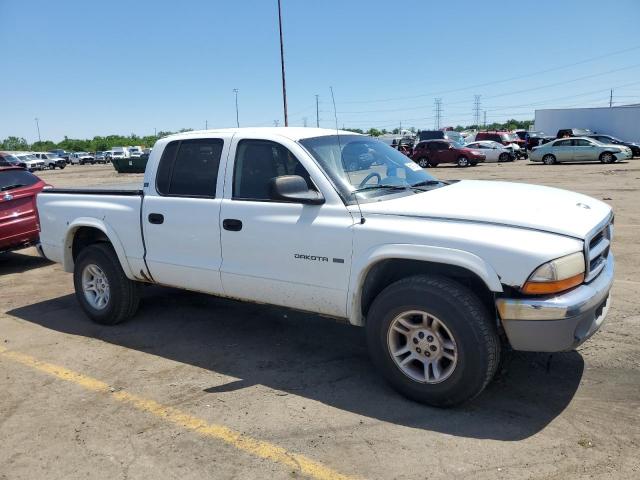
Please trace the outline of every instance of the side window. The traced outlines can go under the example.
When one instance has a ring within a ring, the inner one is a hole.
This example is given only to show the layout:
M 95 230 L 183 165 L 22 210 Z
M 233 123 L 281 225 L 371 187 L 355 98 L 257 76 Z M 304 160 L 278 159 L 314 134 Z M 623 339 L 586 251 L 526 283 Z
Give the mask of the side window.
M 286 175 L 299 175 L 305 179 L 310 189 L 315 189 L 308 173 L 296 157 L 286 148 L 278 143 L 264 140 L 241 140 L 238 145 L 234 166 L 233 187 L 233 198 L 248 200 L 270 200 L 270 181 L 276 177 Z
M 575 139 L 576 146 L 590 146 L 591 144 L 592 143 L 587 140 L 583 139 L 577 139 L 576 141 Z
M 571 140 L 559 140 L 561 141 L 557 141 L 554 145 L 554 147 L 564 147 L 571 146 Z
M 156 185 L 158 192 L 162 195 L 214 198 L 221 155 L 224 143 L 222 139 L 193 139 L 170 142 L 165 148 L 159 164 L 156 179 Z

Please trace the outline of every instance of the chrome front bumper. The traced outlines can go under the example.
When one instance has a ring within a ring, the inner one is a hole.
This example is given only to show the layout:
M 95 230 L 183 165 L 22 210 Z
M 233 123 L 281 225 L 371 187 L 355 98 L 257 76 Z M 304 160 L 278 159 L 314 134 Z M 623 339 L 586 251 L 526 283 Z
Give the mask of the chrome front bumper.
M 513 299 L 507 298 L 496 299 L 496 306 L 506 334 L 513 349 L 527 351 L 551 352 L 571 350 L 584 342 L 602 326 L 611 303 L 610 291 L 614 277 L 614 257 L 610 252 L 605 266 L 599 275 L 589 283 L 577 287 L 566 293 L 554 296 L 530 297 Z

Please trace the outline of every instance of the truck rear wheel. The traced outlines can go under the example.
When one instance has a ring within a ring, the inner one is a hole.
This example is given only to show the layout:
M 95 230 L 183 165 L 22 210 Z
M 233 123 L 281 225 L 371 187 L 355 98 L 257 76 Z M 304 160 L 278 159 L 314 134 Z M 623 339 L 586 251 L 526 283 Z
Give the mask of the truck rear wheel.
M 133 316 L 139 307 L 139 284 L 127 278 L 111 245 L 104 243 L 97 243 L 89 246 L 81 251 L 76 260 L 74 270 L 74 282 L 76 297 L 85 313 L 96 323 L 107 325 L 115 325 Z
M 370 308 L 366 325 L 368 346 L 372 361 L 391 385 L 401 393 L 412 400 L 438 407 L 447 407 L 461 404 L 479 395 L 493 377 L 499 363 L 500 351 L 500 340 L 495 326 L 486 308 L 475 294 L 459 283 L 442 276 L 420 275 L 400 280 L 385 288 L 376 298 Z

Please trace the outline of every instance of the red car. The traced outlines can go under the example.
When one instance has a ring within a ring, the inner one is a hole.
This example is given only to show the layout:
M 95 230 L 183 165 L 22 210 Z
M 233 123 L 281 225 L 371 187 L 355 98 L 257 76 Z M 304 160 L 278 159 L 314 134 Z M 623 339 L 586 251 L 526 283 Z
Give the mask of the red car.
M 435 167 L 442 163 L 452 163 L 456 164 L 460 167 L 474 166 L 486 160 L 486 156 L 477 150 L 474 150 L 447 140 L 426 140 L 418 143 L 415 147 L 411 157 L 420 167 Z
M 0 253 L 23 248 L 37 243 L 39 238 L 39 221 L 36 206 L 36 195 L 46 186 L 45 182 L 28 171 L 19 167 L 6 167 L 0 166 Z

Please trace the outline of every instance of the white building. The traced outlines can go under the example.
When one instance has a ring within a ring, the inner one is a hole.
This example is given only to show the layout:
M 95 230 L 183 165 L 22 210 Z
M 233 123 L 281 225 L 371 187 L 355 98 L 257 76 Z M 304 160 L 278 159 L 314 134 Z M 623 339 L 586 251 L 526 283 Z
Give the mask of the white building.
M 614 136 L 626 141 L 640 141 L 640 104 L 634 105 L 611 107 L 585 108 L 555 109 L 543 109 L 535 111 L 535 130 L 544 132 L 549 135 L 556 135 L 559 129 L 574 128 L 586 128 L 598 133 L 607 134 Z

